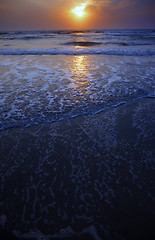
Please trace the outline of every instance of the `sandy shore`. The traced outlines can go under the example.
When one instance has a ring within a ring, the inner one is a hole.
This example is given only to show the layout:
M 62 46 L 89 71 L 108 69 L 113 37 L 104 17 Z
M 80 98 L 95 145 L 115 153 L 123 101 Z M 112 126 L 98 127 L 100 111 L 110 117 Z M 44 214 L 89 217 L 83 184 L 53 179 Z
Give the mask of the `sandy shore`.
M 16 236 L 28 238 L 28 236 L 37 238 L 40 236 L 47 239 L 126 239 L 153 239 L 153 207 L 154 203 L 153 198 L 153 175 L 155 123 L 154 117 L 155 102 L 153 98 L 146 98 L 137 101 L 122 105 L 118 107 L 104 111 L 98 114 L 79 117 L 57 122 L 42 124 L 26 128 L 13 128 L 1 131 L 0 136 L 0 179 L 0 193 L 1 197 L 0 202 L 0 222 L 8 232 L 13 232 Z

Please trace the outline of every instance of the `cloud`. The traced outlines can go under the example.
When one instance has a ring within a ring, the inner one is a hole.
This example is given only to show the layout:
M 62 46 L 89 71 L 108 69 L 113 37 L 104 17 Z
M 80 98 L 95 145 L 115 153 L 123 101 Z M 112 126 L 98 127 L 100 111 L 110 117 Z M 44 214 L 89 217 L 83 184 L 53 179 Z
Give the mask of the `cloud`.
M 120 9 L 125 8 L 132 6 L 136 4 L 136 2 L 131 0 L 121 0 L 118 5 L 118 8 L 122 8 Z
M 90 3 L 90 5 L 99 6 L 97 7 L 104 8 L 115 8 L 113 9 L 122 8 L 120 9 L 124 8 L 127 8 L 136 4 L 136 0 L 135 1 L 131 0 L 91 0 Z

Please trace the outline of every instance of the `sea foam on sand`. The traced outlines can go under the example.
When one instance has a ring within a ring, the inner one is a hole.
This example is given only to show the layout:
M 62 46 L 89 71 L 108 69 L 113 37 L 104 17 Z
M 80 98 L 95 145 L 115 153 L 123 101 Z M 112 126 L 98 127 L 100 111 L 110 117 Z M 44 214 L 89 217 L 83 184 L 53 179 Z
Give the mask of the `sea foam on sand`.
M 0 184 L 1 198 L 0 213 L 8 217 L 4 227 L 10 232 L 14 231 L 16 236 L 40 239 L 79 239 L 82 234 L 87 234 L 92 239 L 153 239 L 153 215 L 152 210 L 154 205 L 153 194 L 153 173 L 154 151 L 154 115 L 155 103 L 153 98 L 145 98 L 107 110 L 95 115 L 89 115 L 68 120 L 38 125 L 26 128 L 18 127 L 1 131 L 0 139 L 1 167 L 1 180 Z

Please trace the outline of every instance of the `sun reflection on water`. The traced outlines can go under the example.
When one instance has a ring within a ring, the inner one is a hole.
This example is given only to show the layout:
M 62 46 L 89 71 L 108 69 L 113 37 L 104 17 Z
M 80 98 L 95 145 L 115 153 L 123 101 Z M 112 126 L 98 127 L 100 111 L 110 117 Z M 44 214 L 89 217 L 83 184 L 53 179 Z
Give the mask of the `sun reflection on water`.
M 88 57 L 86 56 L 74 56 L 70 65 L 70 70 L 72 74 L 70 79 L 71 81 L 71 88 L 76 89 L 76 97 L 78 93 L 78 97 L 79 95 L 78 101 L 81 101 L 81 97 L 82 99 L 84 98 L 88 95 L 87 91 L 90 86 L 90 75 L 89 70 Z
M 88 82 L 88 68 L 87 57 L 85 56 L 75 56 L 72 63 L 71 69 L 72 75 L 73 73 L 72 79 L 76 81 L 74 82 L 80 84 L 80 85 Z

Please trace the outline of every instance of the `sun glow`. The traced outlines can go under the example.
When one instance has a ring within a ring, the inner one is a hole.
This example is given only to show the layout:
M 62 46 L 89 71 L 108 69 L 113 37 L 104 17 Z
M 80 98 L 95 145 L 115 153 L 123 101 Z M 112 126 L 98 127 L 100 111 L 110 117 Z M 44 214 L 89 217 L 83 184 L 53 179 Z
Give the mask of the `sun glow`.
M 72 8 L 72 13 L 73 13 L 78 17 L 80 18 L 84 16 L 85 15 L 85 11 L 84 11 L 88 4 L 86 1 L 85 3 L 81 3 L 81 5 L 76 7 L 73 9 Z

